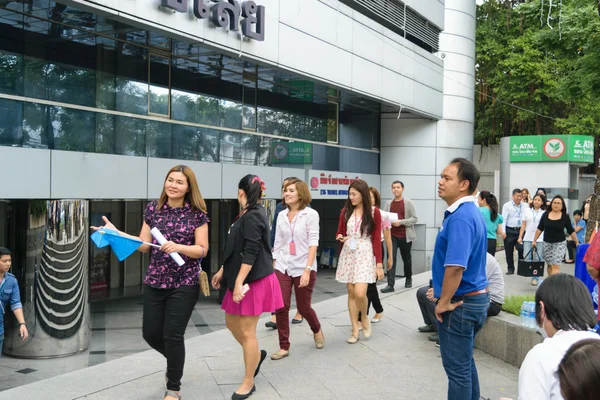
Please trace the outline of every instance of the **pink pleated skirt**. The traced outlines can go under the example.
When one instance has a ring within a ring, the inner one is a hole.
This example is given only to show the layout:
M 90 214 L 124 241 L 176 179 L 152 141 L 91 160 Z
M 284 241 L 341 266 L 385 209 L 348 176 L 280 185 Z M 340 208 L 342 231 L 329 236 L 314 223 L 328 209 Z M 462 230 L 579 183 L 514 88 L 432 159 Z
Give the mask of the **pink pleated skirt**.
M 224 297 L 221 307 L 227 314 L 251 316 L 258 316 L 265 312 L 273 312 L 284 306 L 283 302 L 281 290 L 278 279 L 274 273 L 253 282 L 249 283 L 250 290 L 245 295 L 241 302 L 237 303 L 233 302 L 233 292 L 228 289 Z

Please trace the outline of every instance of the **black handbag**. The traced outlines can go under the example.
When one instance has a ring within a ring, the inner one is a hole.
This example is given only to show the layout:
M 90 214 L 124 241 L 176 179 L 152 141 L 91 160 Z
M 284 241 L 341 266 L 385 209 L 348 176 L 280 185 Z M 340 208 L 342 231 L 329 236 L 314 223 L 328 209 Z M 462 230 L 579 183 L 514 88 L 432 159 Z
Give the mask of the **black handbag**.
M 544 261 L 536 261 L 527 260 L 534 250 L 538 260 L 542 259 L 541 258 L 538 252 L 536 247 L 532 247 L 530 251 L 524 256 L 524 259 L 519 259 L 517 271 L 517 275 L 527 277 L 542 277 L 544 274 Z

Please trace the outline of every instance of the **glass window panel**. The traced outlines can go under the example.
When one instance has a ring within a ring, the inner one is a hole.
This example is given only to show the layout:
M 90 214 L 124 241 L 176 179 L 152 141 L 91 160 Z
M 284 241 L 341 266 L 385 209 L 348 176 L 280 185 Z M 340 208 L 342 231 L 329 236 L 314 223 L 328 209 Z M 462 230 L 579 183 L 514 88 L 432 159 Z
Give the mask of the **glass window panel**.
M 243 128 L 248 129 L 255 130 L 257 125 L 256 116 L 256 107 L 257 85 L 257 80 L 255 76 L 247 74 L 244 75 L 243 98 Z
M 323 170 L 340 171 L 340 148 L 322 145 L 313 145 L 313 160 L 312 169 Z
M 116 83 L 116 41 L 101 37 L 97 37 L 97 59 L 96 82 L 96 107 L 105 109 L 116 110 L 116 94 L 117 90 Z
M 224 99 L 219 99 L 220 121 L 220 126 L 229 128 L 242 129 L 242 106 L 241 102 L 237 102 Z
M 169 92 L 170 70 L 170 58 L 150 54 L 150 59 L 149 98 L 149 113 L 154 114 L 169 115 Z
M 145 142 L 146 132 L 146 121 L 142 119 L 128 117 L 116 116 L 116 149 L 115 154 L 138 156 L 146 156 L 146 146 Z
M 247 134 L 241 134 L 241 150 L 240 163 L 251 165 L 269 165 L 269 151 L 270 153 L 272 139 L 270 138 L 257 135 Z
M 51 122 L 54 141 L 54 149 L 61 150 L 91 152 L 95 151 L 95 113 L 91 112 L 59 107 L 50 107 Z
M 138 47 L 121 43 L 117 43 L 117 47 L 116 74 L 117 72 L 116 85 L 116 110 L 125 112 L 146 115 L 148 111 L 148 63 L 146 50 Z
M 167 50 L 171 50 L 171 40 L 170 38 L 155 32 L 148 32 L 149 36 L 148 41 L 149 46 L 155 47 Z
M 172 130 L 172 157 L 176 159 L 189 160 L 200 160 L 201 158 L 202 147 L 199 129 L 195 127 L 183 125 L 173 125 Z
M 219 149 L 221 162 L 226 163 L 230 163 L 241 164 L 242 155 L 240 142 L 241 140 L 241 134 L 236 132 L 228 132 L 222 131 L 220 137 L 220 147 Z
M 49 100 L 93 107 L 95 104 L 95 71 L 83 68 L 78 66 L 55 63 L 48 63 L 45 68 L 47 72 L 46 77 L 47 88 L 49 95 Z
M 17 101 L 0 99 L 0 114 L 3 118 L 0 118 L 0 145 L 7 146 L 21 146 L 23 141 L 22 125 L 23 117 L 23 107 L 22 103 Z
M 35 98 L 48 100 L 49 70 L 45 61 L 37 58 L 25 56 L 24 61 L 25 61 L 24 82 L 24 88 L 25 96 Z
M 116 153 L 115 117 L 114 115 L 97 113 L 96 116 L 96 128 L 95 132 L 96 136 L 96 144 L 95 151 L 99 153 L 114 154 Z
M 23 147 L 40 148 L 53 148 L 53 143 L 48 143 L 47 130 L 47 121 L 51 121 L 51 116 L 49 113 L 49 107 L 43 105 L 31 103 L 23 103 Z
M 379 174 L 379 154 L 377 153 L 348 149 L 340 149 L 340 157 L 341 159 L 340 166 L 341 171 L 371 174 Z
M 0 92 L 15 95 L 23 95 L 23 70 L 24 64 L 22 55 L 15 54 L 7 52 L 0 51 Z
M 327 142 L 338 143 L 338 104 L 333 102 L 329 102 L 327 109 Z
M 172 124 L 155 121 L 147 121 L 146 132 L 146 137 L 147 149 L 146 154 L 148 157 L 167 158 L 172 158 Z

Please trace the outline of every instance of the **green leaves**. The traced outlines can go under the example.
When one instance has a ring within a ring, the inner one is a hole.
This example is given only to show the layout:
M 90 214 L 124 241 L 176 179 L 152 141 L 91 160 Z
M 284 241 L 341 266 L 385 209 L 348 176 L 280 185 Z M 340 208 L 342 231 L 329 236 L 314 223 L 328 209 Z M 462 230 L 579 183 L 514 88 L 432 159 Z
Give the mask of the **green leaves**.
M 476 116 L 475 128 L 476 142 L 484 144 L 498 143 L 499 137 L 526 134 L 582 133 L 596 135 L 600 134 L 600 107 L 596 100 L 600 95 L 600 19 L 593 3 L 585 0 L 563 0 L 562 11 L 557 3 L 552 11 L 552 30 L 546 23 L 548 11 L 548 1 L 542 11 L 540 0 L 488 0 L 477 7 L 476 70 Z

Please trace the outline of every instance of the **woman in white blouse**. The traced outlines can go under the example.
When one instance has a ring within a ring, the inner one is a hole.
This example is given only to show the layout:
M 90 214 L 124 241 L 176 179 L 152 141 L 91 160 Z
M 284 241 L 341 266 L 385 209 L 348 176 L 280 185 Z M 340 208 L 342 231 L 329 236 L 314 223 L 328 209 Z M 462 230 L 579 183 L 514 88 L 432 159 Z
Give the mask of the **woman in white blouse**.
M 533 198 L 531 208 L 525 210 L 524 217 L 520 231 L 518 242 L 519 244 L 523 244 L 524 248 L 523 252 L 524 256 L 527 261 L 544 261 L 543 252 L 543 246 L 538 246 L 532 250 L 532 243 L 537 229 L 541 219 L 545 212 L 546 208 L 546 200 L 544 196 L 540 194 L 536 194 Z M 539 281 L 539 277 L 532 277 L 531 285 L 537 286 Z M 539 241 L 543 241 L 543 232 L 540 236 Z
M 292 289 L 294 287 L 298 311 L 308 323 L 314 335 L 314 342 L 317 349 L 322 349 L 324 345 L 324 337 L 320 323 L 315 312 L 312 307 L 312 295 L 316 281 L 316 275 L 317 267 L 316 256 L 319 239 L 319 213 L 308 206 L 312 199 L 307 184 L 300 179 L 294 179 L 287 182 L 284 191 L 284 195 L 286 208 L 278 215 L 276 233 L 273 252 L 273 259 L 276 275 L 280 282 L 284 303 L 284 307 L 276 311 L 277 325 L 280 349 L 276 353 L 272 354 L 271 359 L 278 360 L 288 356 L 290 347 L 289 336 L 290 332 L 288 315 L 290 306 Z

